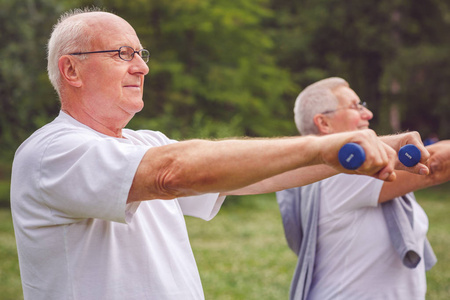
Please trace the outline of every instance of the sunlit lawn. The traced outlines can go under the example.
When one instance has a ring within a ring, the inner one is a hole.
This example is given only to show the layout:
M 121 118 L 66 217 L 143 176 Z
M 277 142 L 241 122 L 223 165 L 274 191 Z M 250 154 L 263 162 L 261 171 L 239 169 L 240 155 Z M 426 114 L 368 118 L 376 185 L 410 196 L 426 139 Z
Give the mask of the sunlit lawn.
M 441 300 L 450 299 L 450 211 L 450 182 L 444 186 L 431 188 L 426 190 L 419 191 L 415 193 L 419 202 L 427 213 L 429 219 L 430 225 L 428 237 L 432 245 L 438 260 L 437 264 L 427 273 L 427 278 L 428 288 L 427 299 L 432 300 L 438 299 Z
M 291 277 L 295 267 L 296 257 L 287 247 L 281 225 L 281 220 L 274 194 L 257 196 L 226 199 L 227 203 L 212 221 L 207 222 L 192 218 L 187 218 L 188 229 L 202 279 L 206 299 L 287 299 Z
M 192 245 L 201 275 L 206 298 L 215 300 L 226 299 L 287 299 L 291 277 L 295 267 L 296 257 L 287 247 L 282 229 L 281 220 L 274 194 L 258 196 L 228 198 L 226 204 L 212 221 L 207 222 L 190 217 L 186 217 Z M 428 291 L 427 300 L 450 299 L 450 183 L 443 187 L 424 190 L 415 194 L 427 213 L 430 221 L 429 237 L 439 261 L 437 265 L 428 273 Z M 0 299 L 5 300 L 22 299 L 22 295 L 16 249 L 10 211 L 5 208 L 0 210 Z
M 237 204 L 226 205 L 212 221 L 206 222 L 192 218 L 187 219 L 192 245 L 195 253 L 203 283 L 206 299 L 287 299 L 291 277 L 295 267 L 296 259 L 294 255 L 288 248 L 285 241 L 280 216 L 274 194 L 261 196 L 241 197 L 237 199 L 227 199 L 228 203 L 236 200 Z M 432 270 L 427 273 L 428 287 L 427 300 L 450 300 L 450 183 L 444 186 L 418 191 L 415 195 L 429 216 L 430 227 L 428 236 L 438 258 L 438 263 Z
M 17 253 L 11 217 L 9 209 L 2 208 L 0 211 L 0 299 L 5 300 L 12 300 L 23 299 L 19 271 Z

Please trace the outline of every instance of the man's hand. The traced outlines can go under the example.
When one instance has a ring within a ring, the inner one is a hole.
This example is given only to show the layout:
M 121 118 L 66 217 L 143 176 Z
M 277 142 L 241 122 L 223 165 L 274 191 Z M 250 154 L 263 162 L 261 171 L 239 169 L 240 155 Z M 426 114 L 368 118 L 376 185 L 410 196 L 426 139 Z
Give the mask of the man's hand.
M 429 174 L 429 169 L 427 165 L 427 162 L 430 157 L 429 151 L 425 148 L 423 144 L 419 133 L 415 131 L 395 135 L 381 136 L 380 139 L 391 147 L 397 152 L 401 149 L 400 148 L 408 144 L 412 144 L 416 146 L 420 150 L 421 154 L 421 158 L 420 162 L 416 165 L 412 167 L 405 167 L 397 158 L 395 165 L 395 169 L 400 170 L 404 170 L 409 172 L 418 174 L 425 175 Z
M 321 139 L 320 146 L 320 156 L 323 160 L 324 163 L 329 165 L 342 173 L 368 175 L 382 180 L 389 181 L 395 180 L 396 176 L 394 169 L 397 160 L 397 153 L 389 146 L 378 138 L 374 131 L 369 129 L 322 136 L 318 138 Z M 366 160 L 358 169 L 353 171 L 343 168 L 339 162 L 338 157 L 338 153 L 341 147 L 350 142 L 359 144 L 364 149 L 366 156 Z
M 450 140 L 444 140 L 446 141 L 441 141 L 426 147 L 430 154 L 431 155 L 428 161 L 428 165 L 430 169 L 430 176 L 433 180 L 433 184 L 439 184 L 444 183 L 450 180 Z

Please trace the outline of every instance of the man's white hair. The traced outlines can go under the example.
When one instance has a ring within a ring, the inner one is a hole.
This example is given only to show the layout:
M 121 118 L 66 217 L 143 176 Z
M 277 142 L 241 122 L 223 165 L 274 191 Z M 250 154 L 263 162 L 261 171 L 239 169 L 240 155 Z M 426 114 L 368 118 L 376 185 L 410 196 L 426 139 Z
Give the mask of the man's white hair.
M 50 81 L 61 99 L 61 75 L 59 71 L 58 62 L 61 56 L 76 52 L 88 52 L 93 36 L 85 33 L 89 27 L 84 21 L 78 18 L 70 18 L 73 16 L 84 13 L 95 12 L 101 11 L 99 8 L 93 7 L 91 8 L 77 9 L 71 10 L 65 13 L 59 18 L 57 23 L 53 26 L 53 30 L 47 45 L 47 58 L 48 62 L 47 69 Z M 85 59 L 86 55 L 81 55 L 79 59 Z
M 323 112 L 336 109 L 338 105 L 338 100 L 333 91 L 339 87 L 343 86 L 349 88 L 349 84 L 344 79 L 336 77 L 333 77 L 324 79 L 314 83 L 305 88 L 299 95 L 296 100 L 294 108 L 294 115 L 296 126 L 301 135 L 315 134 L 319 134 L 319 131 L 313 120 L 314 116 Z

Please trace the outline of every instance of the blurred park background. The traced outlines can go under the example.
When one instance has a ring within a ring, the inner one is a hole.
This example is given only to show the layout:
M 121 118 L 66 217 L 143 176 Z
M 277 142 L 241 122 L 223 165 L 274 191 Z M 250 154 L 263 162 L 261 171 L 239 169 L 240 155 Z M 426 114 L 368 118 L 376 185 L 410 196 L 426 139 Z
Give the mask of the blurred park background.
M 375 114 L 370 126 L 382 135 L 408 130 L 418 130 L 424 139 L 435 134 L 440 139 L 450 139 L 450 2 L 446 0 L 381 0 L 377 1 L 345 0 L 153 0 L 0 0 L 0 158 L 0 205 L 4 207 L 2 217 L 8 220 L 1 229 L 10 234 L 8 209 L 10 169 L 14 151 L 33 131 L 55 118 L 59 110 L 58 99 L 48 80 L 46 72 L 46 43 L 53 25 L 61 13 L 69 9 L 95 5 L 122 16 L 135 28 L 143 46 L 150 51 L 150 72 L 146 79 L 144 96 L 145 108 L 128 124 L 130 128 L 160 130 L 173 139 L 204 138 L 218 138 L 234 136 L 267 136 L 296 135 L 292 109 L 296 97 L 301 90 L 312 82 L 331 76 L 344 77 Z M 440 192 L 438 199 L 445 202 L 448 192 Z M 436 207 L 437 211 L 449 211 L 450 205 Z M 0 267 L 0 279 L 10 274 Z M 286 289 L 292 269 L 283 281 Z M 278 236 L 283 231 L 278 227 Z

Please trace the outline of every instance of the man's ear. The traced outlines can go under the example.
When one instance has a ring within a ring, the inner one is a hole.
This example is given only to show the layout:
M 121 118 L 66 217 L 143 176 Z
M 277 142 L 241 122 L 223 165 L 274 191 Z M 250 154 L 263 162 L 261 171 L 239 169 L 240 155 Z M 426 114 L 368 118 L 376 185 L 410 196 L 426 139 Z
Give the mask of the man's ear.
M 330 124 L 330 119 L 326 116 L 322 114 L 318 114 L 314 116 L 313 120 L 315 124 L 319 131 L 319 133 L 320 135 L 325 134 L 329 134 L 333 132 L 331 122 Z
M 58 64 L 59 69 L 63 80 L 67 82 L 70 85 L 75 87 L 79 87 L 83 84 L 82 83 L 77 67 L 76 62 L 70 55 L 64 55 L 59 59 Z

